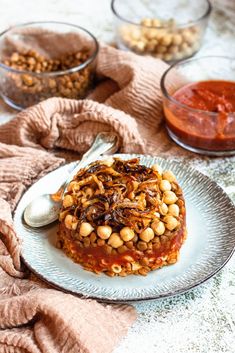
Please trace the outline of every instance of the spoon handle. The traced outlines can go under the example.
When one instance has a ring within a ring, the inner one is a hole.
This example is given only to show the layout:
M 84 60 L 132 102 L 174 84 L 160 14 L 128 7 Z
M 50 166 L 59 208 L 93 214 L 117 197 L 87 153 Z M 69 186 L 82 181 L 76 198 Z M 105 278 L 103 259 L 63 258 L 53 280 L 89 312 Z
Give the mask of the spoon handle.
M 63 194 L 73 177 L 79 170 L 87 165 L 93 161 L 94 161 L 104 153 L 109 151 L 114 153 L 117 150 L 118 146 L 118 138 L 116 134 L 111 132 L 100 132 L 96 137 L 92 145 L 88 151 L 84 154 L 81 160 L 77 162 L 75 167 L 67 179 L 62 185 L 60 189 L 62 193 Z

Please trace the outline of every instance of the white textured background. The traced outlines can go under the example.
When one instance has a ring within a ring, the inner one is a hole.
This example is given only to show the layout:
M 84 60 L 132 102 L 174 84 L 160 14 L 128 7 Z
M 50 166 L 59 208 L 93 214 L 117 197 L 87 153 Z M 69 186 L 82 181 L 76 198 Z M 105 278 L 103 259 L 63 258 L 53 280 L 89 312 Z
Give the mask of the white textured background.
M 128 335 L 114 352 L 117 353 L 235 353 L 235 258 L 234 256 L 220 273 L 203 285 L 185 294 L 167 299 L 140 303 L 135 305 L 139 313 L 139 319 L 130 330 Z M 95 36 L 104 41 L 109 41 L 113 40 L 112 25 L 112 17 L 109 0 L 0 0 L 0 30 L 19 23 L 36 20 L 56 20 L 69 22 L 86 27 L 92 31 Z M 214 9 L 206 36 L 204 44 L 198 55 L 215 54 L 235 56 L 235 0 L 213 0 Z M 235 157 L 219 159 L 196 158 L 188 162 L 201 171 L 219 183 L 235 201 Z M 0 124 L 7 120 L 16 113 L 0 101 Z

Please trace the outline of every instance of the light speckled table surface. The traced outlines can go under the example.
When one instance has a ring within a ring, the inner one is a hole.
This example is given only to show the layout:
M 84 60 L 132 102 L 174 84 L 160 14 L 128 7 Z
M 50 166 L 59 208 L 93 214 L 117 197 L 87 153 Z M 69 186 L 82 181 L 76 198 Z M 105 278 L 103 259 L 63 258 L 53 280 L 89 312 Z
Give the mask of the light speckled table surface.
M 137 321 L 130 330 L 128 335 L 120 344 L 115 353 L 220 353 L 233 353 L 235 344 L 235 255 L 221 272 L 199 287 L 187 293 L 167 299 L 134 304 L 139 314 Z M 24 0 L 0 0 L 1 16 L 0 30 L 19 23 L 35 20 L 59 20 L 81 25 L 89 29 L 100 39 L 106 41 L 113 41 L 112 22 L 112 17 L 109 0 L 42 0 L 38 1 Z M 214 8 L 204 43 L 198 55 L 214 54 L 235 56 L 235 4 L 234 0 L 213 1 Z M 198 158 L 186 161 L 196 168 L 209 176 L 223 188 L 235 203 L 235 157 L 211 159 Z M 17 113 L 0 102 L 0 123 L 7 121 Z

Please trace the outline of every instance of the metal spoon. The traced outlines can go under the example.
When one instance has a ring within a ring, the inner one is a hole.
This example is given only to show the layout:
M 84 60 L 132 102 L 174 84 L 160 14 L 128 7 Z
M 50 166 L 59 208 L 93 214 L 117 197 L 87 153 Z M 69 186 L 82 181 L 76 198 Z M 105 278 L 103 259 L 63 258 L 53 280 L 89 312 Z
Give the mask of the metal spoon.
M 48 194 L 45 194 L 38 197 L 28 204 L 24 211 L 24 219 L 27 224 L 32 227 L 39 227 L 47 225 L 53 222 L 58 219 L 59 212 L 61 208 L 61 200 L 56 202 L 52 199 L 52 195 Z M 105 152 L 113 153 L 117 151 L 118 145 L 118 139 L 116 133 L 109 133 L 103 132 L 98 134 L 93 143 L 90 149 L 83 155 L 82 159 L 78 162 L 70 175 L 66 180 L 59 189 L 62 197 L 68 185 L 72 179 L 75 174 L 83 167 L 94 161 Z

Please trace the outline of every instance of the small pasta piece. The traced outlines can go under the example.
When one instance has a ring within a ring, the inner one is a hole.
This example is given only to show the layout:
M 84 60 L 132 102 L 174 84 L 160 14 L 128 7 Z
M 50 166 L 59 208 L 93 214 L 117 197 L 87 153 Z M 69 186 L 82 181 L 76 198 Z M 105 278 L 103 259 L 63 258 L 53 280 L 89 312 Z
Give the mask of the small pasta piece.
M 131 264 L 132 270 L 135 271 L 139 270 L 142 266 L 137 262 L 135 262 Z
M 113 264 L 111 267 L 112 271 L 117 274 L 121 272 L 122 271 L 122 267 L 121 266 L 117 264 Z

